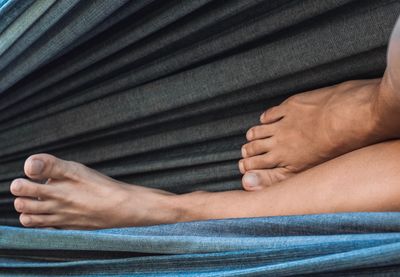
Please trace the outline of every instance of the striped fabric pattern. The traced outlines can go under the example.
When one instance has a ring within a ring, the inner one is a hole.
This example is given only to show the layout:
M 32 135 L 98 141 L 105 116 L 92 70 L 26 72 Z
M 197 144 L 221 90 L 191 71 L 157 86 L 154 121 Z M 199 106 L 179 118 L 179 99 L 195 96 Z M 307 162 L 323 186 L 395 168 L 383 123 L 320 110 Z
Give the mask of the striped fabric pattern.
M 64 159 L 78 161 L 117 179 L 141 185 L 156 187 L 179 193 L 202 189 L 216 191 L 240 188 L 240 175 L 237 165 L 246 129 L 257 123 L 260 112 L 292 94 L 350 79 L 381 76 L 384 70 L 387 42 L 400 9 L 400 2 L 391 0 L 264 1 L 260 0 L 238 1 L 217 1 L 205 0 L 185 1 L 125 0 L 105 1 L 101 0 L 87 1 L 70 0 L 56 1 L 11 1 L 5 5 L 1 26 L 9 25 L 0 35 L 3 52 L 0 56 L 0 224 L 18 224 L 12 206 L 13 198 L 9 192 L 10 181 L 23 175 L 23 162 L 29 154 L 42 152 L 51 153 Z M 9 38 L 7 31 L 17 21 L 25 22 L 24 31 L 13 37 L 13 43 L 4 42 L 4 38 Z M 35 6 L 42 5 L 42 15 L 30 20 L 23 19 Z
M 286 276 L 296 274 L 324 273 L 328 276 L 348 275 L 362 276 L 384 272 L 390 276 L 399 272 L 400 228 L 397 223 L 400 217 L 397 213 L 328 215 L 209 221 L 161 226 L 93 231 L 89 232 L 21 229 L 9 189 L 12 180 L 23 176 L 23 161 L 32 153 L 49 153 L 64 159 L 77 161 L 119 180 L 139 185 L 164 189 L 178 194 L 197 190 L 220 191 L 241 188 L 241 176 L 237 165 L 246 130 L 257 123 L 261 112 L 296 93 L 338 83 L 347 80 L 382 76 L 386 63 L 386 50 L 391 31 L 400 12 L 400 0 L 275 0 L 191 0 L 112 0 L 0 0 L 0 226 L 0 273 L 23 275 L 48 274 L 69 275 L 144 274 L 210 276 L 259 275 Z M 192 230 L 192 237 L 184 230 Z

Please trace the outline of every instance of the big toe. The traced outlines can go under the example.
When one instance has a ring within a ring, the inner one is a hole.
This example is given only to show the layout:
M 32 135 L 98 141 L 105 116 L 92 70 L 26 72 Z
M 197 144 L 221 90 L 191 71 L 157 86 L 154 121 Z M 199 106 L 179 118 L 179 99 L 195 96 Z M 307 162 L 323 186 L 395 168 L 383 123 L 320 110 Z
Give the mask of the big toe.
M 29 157 L 25 162 L 24 168 L 25 174 L 29 177 L 33 179 L 39 180 L 48 179 L 64 179 L 66 178 L 73 179 L 76 177 L 78 170 L 78 164 L 68 161 L 62 160 L 54 156 L 47 154 L 37 154 Z
M 273 185 L 282 181 L 294 175 L 295 174 L 291 172 L 285 168 L 277 168 L 260 170 L 254 170 L 247 172 L 244 175 L 242 179 L 242 185 L 245 190 L 250 191 L 260 190 L 269 186 Z

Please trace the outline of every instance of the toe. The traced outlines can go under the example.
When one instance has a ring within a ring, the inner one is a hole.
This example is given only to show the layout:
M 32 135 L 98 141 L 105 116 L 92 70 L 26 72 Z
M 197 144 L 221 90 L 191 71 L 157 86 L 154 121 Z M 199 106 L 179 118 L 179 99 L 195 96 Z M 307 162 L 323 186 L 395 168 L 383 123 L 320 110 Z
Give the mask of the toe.
M 22 179 L 17 179 L 12 182 L 10 188 L 11 193 L 16 196 L 30 197 L 37 198 L 41 197 L 45 197 L 49 195 L 49 187 L 44 185 L 33 182 L 29 180 L 24 179 L 20 178 Z
M 37 154 L 31 156 L 26 160 L 24 168 L 25 174 L 29 177 L 33 179 L 64 179 L 66 178 L 71 179 L 75 179 L 79 173 L 80 167 L 83 166 L 77 163 L 69 161 L 62 160 L 48 154 Z
M 245 158 L 265 153 L 269 152 L 272 148 L 274 144 L 274 140 L 272 138 L 268 138 L 266 139 L 254 140 L 242 146 L 241 153 L 242 151 L 242 157 Z
M 56 215 L 39 215 L 22 213 L 19 218 L 20 221 L 23 226 L 28 227 L 57 227 L 62 221 L 60 217 Z
M 251 128 L 247 131 L 246 136 L 247 140 L 249 141 L 271 137 L 275 132 L 276 124 L 264 124 L 266 125 L 261 125 L 255 126 Z
M 278 121 L 284 117 L 284 110 L 282 106 L 281 105 L 279 106 L 271 107 L 260 116 L 260 122 L 264 124 L 268 124 L 273 123 Z
M 279 165 L 279 161 L 275 158 L 272 152 L 268 152 L 268 153 L 251 157 L 241 160 L 242 161 L 241 170 L 243 170 L 242 174 L 243 173 L 250 170 L 259 169 L 269 169 L 274 168 Z
M 55 206 L 53 202 L 49 201 L 41 201 L 28 198 L 19 197 L 14 200 L 14 206 L 17 211 L 21 213 L 36 214 L 50 214 L 54 212 L 55 210 Z
M 250 191 L 259 190 L 269 186 L 273 185 L 282 181 L 294 175 L 295 174 L 291 172 L 285 168 L 275 168 L 273 169 L 257 170 L 253 170 L 248 172 L 243 176 L 242 181 L 242 185 L 244 189 Z
M 261 185 L 261 183 L 260 176 L 254 172 L 247 172 L 242 178 L 242 185 L 244 189 L 250 191 L 259 190 L 263 188 Z
M 243 160 L 239 160 L 238 165 L 239 165 L 239 169 L 242 174 L 244 174 L 246 170 L 245 170 L 243 162 L 245 160 L 241 159 Z

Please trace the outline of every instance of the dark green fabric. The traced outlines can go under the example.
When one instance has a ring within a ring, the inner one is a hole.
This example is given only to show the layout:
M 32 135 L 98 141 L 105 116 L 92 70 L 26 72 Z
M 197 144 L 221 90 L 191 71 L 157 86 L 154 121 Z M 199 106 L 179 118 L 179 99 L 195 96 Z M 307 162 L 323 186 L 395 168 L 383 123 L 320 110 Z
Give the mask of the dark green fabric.
M 66 1 L 53 6 L 35 24 L 40 33 L 27 32 L 0 57 L 0 224 L 17 224 L 17 215 L 13 210 L 9 186 L 14 178 L 23 176 L 23 161 L 32 153 L 47 152 L 65 159 L 81 162 L 117 179 L 137 184 L 160 188 L 179 193 L 202 189 L 215 191 L 241 188 L 237 164 L 246 129 L 257 123 L 261 112 L 295 93 L 333 84 L 346 80 L 381 76 L 385 67 L 387 42 L 400 10 L 400 1 L 386 0 L 379 1 L 371 0 L 360 1 L 342 0 L 219 1 L 206 0 L 184 1 Z M 66 9 L 61 15 L 59 5 L 65 5 Z

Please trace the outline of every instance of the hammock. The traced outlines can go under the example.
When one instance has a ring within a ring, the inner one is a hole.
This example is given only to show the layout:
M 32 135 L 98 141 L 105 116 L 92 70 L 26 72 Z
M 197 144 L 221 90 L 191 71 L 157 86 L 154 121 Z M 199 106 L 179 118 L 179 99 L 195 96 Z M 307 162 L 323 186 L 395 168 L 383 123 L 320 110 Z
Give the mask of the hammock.
M 9 189 L 11 180 L 23 176 L 23 162 L 30 154 L 46 152 L 64 159 L 77 161 L 121 181 L 181 193 L 199 190 L 221 191 L 241 188 L 240 175 L 237 165 L 246 130 L 257 123 L 261 112 L 293 94 L 349 80 L 382 76 L 386 63 L 386 50 L 390 34 L 400 11 L 400 1 L 388 0 L 317 0 L 243 1 L 195 0 L 191 1 L 171 0 L 90 0 L 0 0 L 0 275 L 158 275 L 211 276 L 252 275 L 397 276 L 400 272 L 400 213 L 363 213 L 215 220 L 167 225 L 91 231 L 69 231 L 21 228 Z

